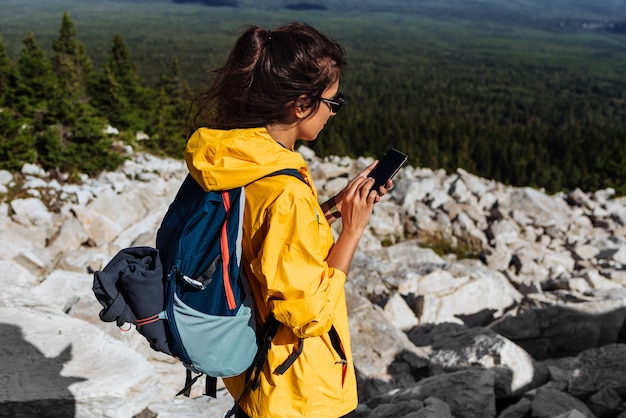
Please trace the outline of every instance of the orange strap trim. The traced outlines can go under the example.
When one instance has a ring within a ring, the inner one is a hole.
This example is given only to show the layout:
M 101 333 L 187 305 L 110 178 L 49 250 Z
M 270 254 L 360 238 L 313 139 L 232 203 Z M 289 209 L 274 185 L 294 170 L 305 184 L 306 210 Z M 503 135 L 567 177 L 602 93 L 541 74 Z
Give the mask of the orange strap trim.
M 226 212 L 226 216 L 224 224 L 222 225 L 221 236 L 221 249 L 222 257 L 223 279 L 228 306 L 231 310 L 236 308 L 236 303 L 230 281 L 229 268 L 229 250 L 227 228 L 227 223 L 229 218 L 231 205 L 229 195 L 227 191 L 223 191 L 222 194 L 224 205 Z
M 136 320 L 135 325 L 137 326 L 141 326 L 150 324 L 158 321 L 159 319 L 160 321 L 159 314 L 156 314 L 152 316 L 147 318 L 141 319 Z

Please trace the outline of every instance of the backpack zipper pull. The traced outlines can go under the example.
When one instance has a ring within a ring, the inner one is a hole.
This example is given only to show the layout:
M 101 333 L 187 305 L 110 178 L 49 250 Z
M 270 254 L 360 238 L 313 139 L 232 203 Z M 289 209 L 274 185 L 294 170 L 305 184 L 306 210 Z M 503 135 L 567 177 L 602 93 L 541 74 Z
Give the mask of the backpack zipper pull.
M 182 275 L 182 278 L 189 284 L 199 289 L 199 290 L 203 290 L 207 287 L 204 284 L 185 275 Z

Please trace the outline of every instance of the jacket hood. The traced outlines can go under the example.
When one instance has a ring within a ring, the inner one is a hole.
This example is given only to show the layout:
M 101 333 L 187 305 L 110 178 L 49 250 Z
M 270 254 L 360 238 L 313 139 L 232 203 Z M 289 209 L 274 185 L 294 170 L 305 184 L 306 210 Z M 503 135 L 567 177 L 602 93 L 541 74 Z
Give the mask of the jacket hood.
M 187 144 L 184 155 L 190 174 L 206 191 L 223 190 L 244 186 L 265 176 L 282 169 L 297 169 L 311 184 L 306 163 L 300 154 L 292 150 L 287 149 L 273 139 L 265 128 L 222 130 L 205 128 L 201 128 L 193 133 Z

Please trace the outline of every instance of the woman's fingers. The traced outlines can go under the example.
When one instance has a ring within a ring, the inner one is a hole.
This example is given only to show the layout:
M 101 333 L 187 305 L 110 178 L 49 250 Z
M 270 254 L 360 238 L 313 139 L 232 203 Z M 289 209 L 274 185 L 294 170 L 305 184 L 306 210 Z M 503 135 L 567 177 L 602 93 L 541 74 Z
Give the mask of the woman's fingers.
M 366 178 L 366 180 L 363 184 L 361 191 L 363 198 L 365 198 L 369 200 L 370 197 L 376 197 L 378 194 L 373 188 L 375 181 L 373 178 Z
M 367 177 L 356 177 L 351 187 L 353 194 L 357 194 L 362 199 L 366 199 L 370 191 L 372 191 L 372 187 L 374 183 L 374 179 Z
M 360 173 L 359 176 L 367 177 L 375 167 L 378 163 L 378 160 L 376 160 L 373 162 Z
M 379 187 L 379 188 L 378 192 L 379 196 L 384 196 L 387 192 L 387 191 L 393 187 L 393 180 L 389 179 L 384 186 Z
M 373 162 L 349 182 L 349 184 L 350 184 L 361 178 L 367 178 L 373 169 L 378 163 L 378 160 L 376 160 Z

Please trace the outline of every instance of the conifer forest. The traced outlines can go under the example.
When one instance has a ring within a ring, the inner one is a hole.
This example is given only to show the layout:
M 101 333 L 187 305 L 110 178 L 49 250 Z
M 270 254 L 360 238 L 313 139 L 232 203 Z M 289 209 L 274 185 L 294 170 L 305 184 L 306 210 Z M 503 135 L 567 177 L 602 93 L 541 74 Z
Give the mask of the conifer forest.
M 359 10 L 347 7 L 360 2 L 322 2 L 308 11 L 305 3 L 284 7 L 276 0 L 263 8 L 251 2 L 231 2 L 218 8 L 206 2 L 58 0 L 47 3 L 41 0 L 0 0 L 0 149 L 0 169 L 19 170 L 24 163 L 37 163 L 49 170 L 58 170 L 78 181 L 80 172 L 91 175 L 118 167 L 124 161 L 124 146 L 181 159 L 188 128 L 187 113 L 192 99 L 204 86 L 211 69 L 221 64 L 245 24 L 271 26 L 298 20 L 312 24 L 345 46 L 348 64 L 340 86 L 348 105 L 330 121 L 312 146 L 319 155 L 380 156 L 391 146 L 409 153 L 409 165 L 454 171 L 459 167 L 483 177 L 511 185 L 538 187 L 552 193 L 577 188 L 588 191 L 611 187 L 621 194 L 626 193 L 626 23 L 608 20 L 623 5 L 607 0 L 604 8 L 583 9 L 584 0 L 571 1 L 568 9 L 546 8 L 538 19 L 530 11 L 512 9 L 531 2 L 512 1 L 499 8 L 494 0 L 482 2 L 492 7 L 459 9 L 450 1 L 395 1 L 384 4 L 398 8 L 386 10 L 376 2 L 363 1 Z M 31 16 L 26 16 L 24 2 L 34 4 Z M 138 139 L 137 132 L 145 133 L 149 139 Z

